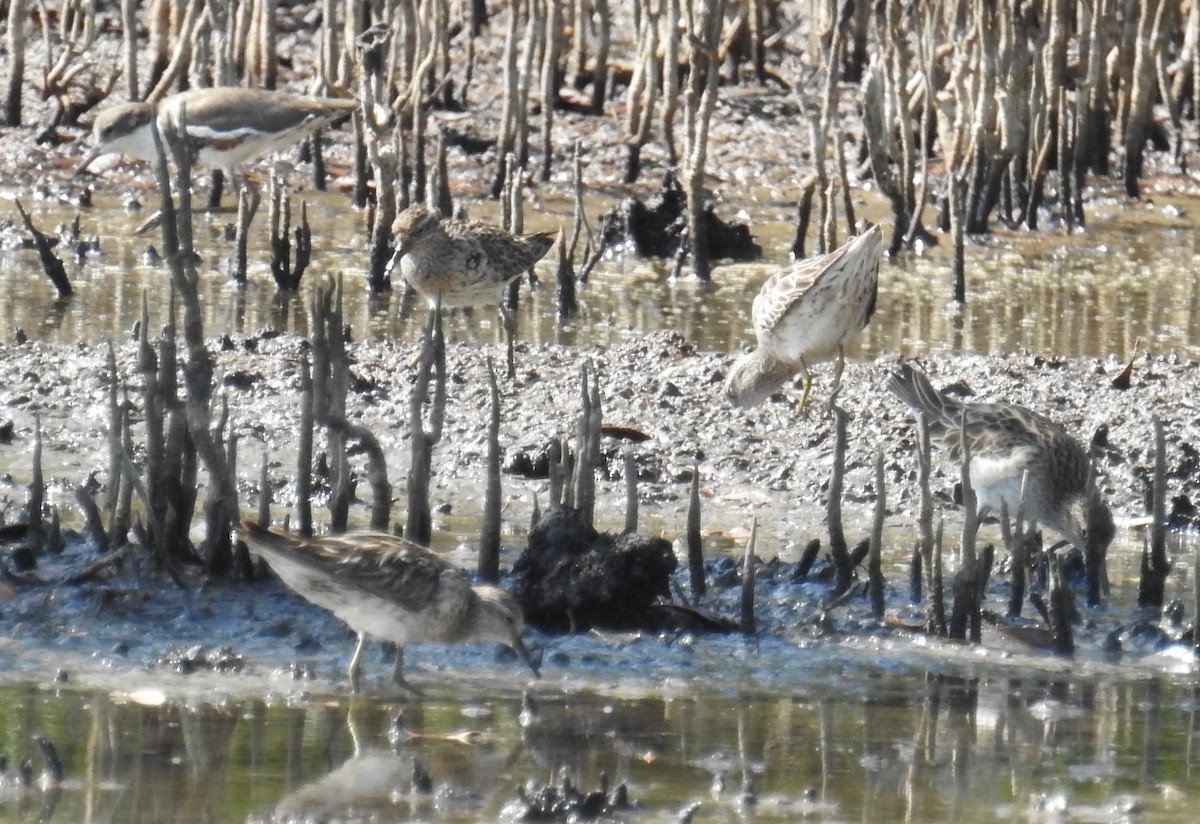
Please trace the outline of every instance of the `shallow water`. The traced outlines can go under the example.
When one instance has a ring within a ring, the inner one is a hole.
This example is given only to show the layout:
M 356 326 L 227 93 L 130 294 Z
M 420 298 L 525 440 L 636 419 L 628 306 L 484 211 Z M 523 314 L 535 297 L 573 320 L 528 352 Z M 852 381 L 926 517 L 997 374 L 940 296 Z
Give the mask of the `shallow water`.
M 584 791 L 624 784 L 637 809 L 621 814 L 625 820 L 674 822 L 680 810 L 699 804 L 693 821 L 1006 821 L 1015 819 L 1192 821 L 1194 811 L 1187 794 L 1197 771 L 1198 696 L 1194 690 L 1151 679 L 1121 683 L 1103 679 L 961 678 L 929 670 L 873 679 L 846 672 L 838 689 L 819 677 L 780 692 L 692 690 L 688 695 L 624 698 L 587 692 L 537 693 L 534 719 L 522 725 L 520 697 L 464 692 L 409 702 L 225 699 L 217 695 L 176 703 L 155 692 L 45 691 L 21 684 L 0 688 L 0 747 L 12 764 L 28 755 L 39 773 L 43 758 L 30 748 L 30 734 L 38 731 L 56 744 L 66 772 L 58 789 L 5 787 L 0 793 L 0 820 L 117 821 L 191 822 L 261 820 L 479 821 L 512 819 L 519 786 L 558 783 L 565 773 Z M 431 778 L 431 792 L 414 789 L 414 762 Z M 393 744 L 387 735 L 398 715 L 404 728 Z
M 1048 356 L 1133 356 L 1138 341 L 1152 352 L 1177 351 L 1189 357 L 1200 355 L 1200 324 L 1191 310 L 1199 288 L 1194 263 L 1198 243 L 1186 214 L 1197 204 L 1177 199 L 1133 207 L 1101 201 L 1091 209 L 1089 229 L 1068 237 L 1061 229 L 978 238 L 967 249 L 968 304 L 961 311 L 952 306 L 948 249 L 936 248 L 882 266 L 877 314 L 850 354 L 958 352 L 975 353 L 1027 351 Z M 669 264 L 641 262 L 614 254 L 599 265 L 579 294 L 580 316 L 566 324 L 556 320 L 553 263 L 543 262 L 537 269 L 542 288 L 522 291 L 518 337 L 527 344 L 607 345 L 657 329 L 676 329 L 703 351 L 736 351 L 752 342 L 747 309 L 761 282 L 786 261 L 791 239 L 790 210 L 766 207 L 753 212 L 754 234 L 766 253 L 762 263 L 717 266 L 711 284 L 669 279 Z M 358 338 L 415 340 L 424 311 L 400 293 L 370 296 L 365 287 L 361 214 L 353 211 L 342 194 L 303 192 L 314 228 L 314 254 L 299 296 L 278 296 L 266 264 L 266 211 L 253 224 L 249 288 L 233 287 L 228 275 L 233 246 L 222 237 L 229 215 L 198 216 L 196 233 L 208 335 L 251 333 L 266 328 L 305 333 L 307 295 L 326 277 L 343 276 L 346 286 L 346 315 Z M 153 309 L 165 305 L 170 281 L 165 268 L 142 259 L 146 245 L 161 245 L 156 229 L 139 238 L 132 233 L 147 211 L 123 212 L 102 180 L 94 207 L 81 212 L 84 237 L 99 235 L 101 252 L 67 268 L 78 293 L 68 301 L 57 301 L 31 250 L 0 252 L 0 328 L 7 335 L 20 326 L 31 338 L 64 343 L 126 337 L 141 314 L 143 293 Z M 476 311 L 472 318 L 457 316 L 446 330 L 451 339 L 501 340 L 498 319 L 491 310 Z M 525 226 L 530 231 L 570 225 L 569 205 L 548 201 L 530 207 Z M 27 206 L 44 231 L 73 218 L 77 211 L 44 200 Z M 473 215 L 490 220 L 493 203 L 476 204 Z M 592 219 L 614 203 L 596 199 Z M 889 226 L 885 214 L 867 212 Z
M 1135 808 L 1154 821 L 1192 820 L 1198 700 L 1195 666 L 1181 649 L 1140 650 L 1118 665 L 1095 654 L 1102 636 L 1129 610 L 1136 579 L 1136 546 L 1114 547 L 1112 611 L 1089 615 L 1085 654 L 1070 662 L 993 641 L 981 649 L 875 632 L 861 614 L 845 619 L 855 634 L 838 640 L 808 634 L 815 594 L 761 581 L 767 632 L 753 645 L 737 637 L 534 638 L 548 657 L 543 681 L 535 683 L 483 650 L 414 649 L 409 659 L 430 694 L 424 701 L 400 703 L 372 655 L 369 698 L 352 701 L 339 691 L 350 646 L 344 627 L 280 592 L 207 591 L 181 603 L 146 593 L 136 581 L 84 593 L 55 590 L 3 605 L 13 647 L 0 649 L 7 677 L 36 680 L 0 685 L 0 749 L 14 765 L 26 753 L 41 768 L 31 737 L 40 730 L 59 746 L 67 775 L 48 820 L 222 821 L 267 815 L 292 798 L 296 816 L 343 802 L 343 784 L 377 781 L 378 791 L 352 800 L 359 813 L 389 820 L 493 821 L 522 784 L 554 782 L 563 766 L 584 789 L 594 789 L 602 772 L 644 805 L 634 820 L 673 821 L 680 810 L 699 800 L 695 821 L 1004 820 L 1055 816 L 1061 807 L 1082 820 L 1118 820 Z M 1045 355 L 1129 357 L 1140 347 L 1200 355 L 1200 330 L 1193 318 L 1195 245 L 1183 205 L 1096 209 L 1088 234 L 1012 236 L 968 248 L 969 304 L 960 312 L 947 307 L 950 285 L 945 250 L 883 265 L 879 311 L 852 354 L 1029 351 Z M 666 269 L 614 258 L 602 263 L 581 295 L 582 315 L 567 326 L 555 321 L 552 288 L 523 292 L 519 336 L 526 343 L 605 345 L 661 328 L 677 329 L 701 349 L 734 352 L 750 341 L 746 309 L 760 282 L 783 261 L 790 238 L 785 209 L 760 214 L 756 234 L 773 263 L 717 268 L 713 285 L 668 279 Z M 166 304 L 168 272 L 141 259 L 146 240 L 128 236 L 144 214 L 124 214 L 104 198 L 83 216 L 85 233 L 101 233 L 102 254 L 69 271 L 79 293 L 57 302 L 29 251 L 0 252 L 0 331 L 61 343 L 125 338 L 141 314 L 144 293 L 153 310 Z M 267 327 L 305 332 L 307 291 L 325 275 L 345 275 L 347 317 L 359 338 L 415 338 L 422 311 L 398 295 L 371 297 L 362 286 L 362 243 L 344 196 L 311 197 L 316 249 L 301 295 L 279 299 L 263 263 L 253 264 L 249 289 L 229 285 L 220 218 L 198 232 L 208 335 L 248 334 Z M 137 664 L 189 643 L 237 643 L 255 671 L 238 675 L 175 676 Z M 28 820 L 52 795 L 0 788 L 0 820 Z M 451 321 L 448 335 L 495 345 L 500 331 L 490 311 Z M 517 721 L 524 688 L 532 688 L 543 714 L 528 730 Z M 409 730 L 425 736 L 390 746 L 385 732 L 402 706 Z M 412 793 L 412 767 L 418 757 L 434 782 L 432 798 Z M 32 207 L 44 229 L 75 212 L 42 202 Z M 530 212 L 529 230 L 568 221 L 564 211 Z M 1185 574 L 1171 577 L 1172 595 L 1187 596 Z M 50 686 L 59 665 L 71 678 L 65 689 Z M 903 581 L 902 559 L 892 557 L 887 576 Z M 443 740 L 466 730 L 485 734 L 479 740 Z M 735 615 L 735 590 L 716 601 Z M 741 799 L 750 777 L 758 804 Z
M 694 821 L 1005 821 L 1062 810 L 1074 820 L 1126 820 L 1133 809 L 1154 821 L 1190 821 L 1197 784 L 1200 685 L 1189 649 L 1126 637 L 1124 658 L 1102 653 L 1101 641 L 1131 615 L 1132 553 L 1121 553 L 1113 564 L 1114 598 L 1103 610 L 1085 610 L 1074 659 L 1056 658 L 985 628 L 985 644 L 974 647 L 873 625 L 863 598 L 839 608 L 829 627 L 818 618 L 825 584 L 792 582 L 786 568 L 757 577 L 759 636 L 676 633 L 526 637 L 543 664 L 539 680 L 493 645 L 417 645 L 406 651 L 406 673 L 426 695 L 406 698 L 387 680 L 389 659 L 379 644 L 367 648 L 364 698 L 347 696 L 344 671 L 353 641 L 341 622 L 270 582 L 250 588 L 214 585 L 187 594 L 133 568 L 102 587 L 23 586 L 7 598 L 0 620 L 0 755 L 8 755 L 10 778 L 24 756 L 42 771 L 35 735 L 49 737 L 64 760 L 64 779 L 57 793 L 0 782 L 0 821 L 30 819 L 183 822 L 259 820 L 493 821 L 510 820 L 519 787 L 560 781 L 565 772 L 583 790 L 624 783 L 638 808 L 618 819 L 668 822 L 699 801 Z M 80 565 L 94 550 L 76 543 L 40 568 L 46 581 Z M 735 616 L 740 587 L 713 574 L 708 607 Z M 890 553 L 883 565 L 895 588 L 903 579 L 902 557 Z M 427 794 L 413 790 L 414 761 L 429 774 L 433 790 Z M 906 616 L 903 593 L 889 588 L 888 614 Z M 233 663 L 229 672 L 179 663 L 219 659 Z M 536 712 L 522 721 L 522 693 L 531 695 Z M 1172 577 L 1170 595 L 1186 594 L 1188 579 Z M 391 742 L 387 736 L 399 714 L 403 733 Z

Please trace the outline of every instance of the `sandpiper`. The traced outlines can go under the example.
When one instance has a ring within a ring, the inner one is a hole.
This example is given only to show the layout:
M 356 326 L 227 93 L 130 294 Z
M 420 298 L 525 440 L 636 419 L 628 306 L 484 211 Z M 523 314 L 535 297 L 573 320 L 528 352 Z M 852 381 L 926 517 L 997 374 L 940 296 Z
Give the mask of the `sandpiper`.
M 151 121 L 156 118 L 160 132 L 178 128 L 182 112 L 186 115 L 188 144 L 193 148 L 195 162 L 211 168 L 221 168 L 231 181 L 242 163 L 284 148 L 356 110 L 356 101 L 282 93 L 268 90 L 234 87 L 213 87 L 186 91 L 166 98 L 156 105 L 148 102 L 119 104 L 98 112 L 93 125 L 93 149 L 75 170 L 77 174 L 87 168 L 97 156 L 107 153 L 118 153 L 144 160 L 154 160 L 156 155 L 150 128 Z
M 924 373 L 905 363 L 889 377 L 888 388 L 928 421 L 931 437 L 938 441 L 953 460 L 961 460 L 963 416 L 970 455 L 970 476 L 981 513 L 999 514 L 1002 502 L 1006 503 L 1009 513 L 1015 517 L 1021 497 L 1022 480 L 1026 485 L 1023 509 L 1024 518 L 1053 528 L 1082 551 L 1086 545 L 1081 525 L 1083 497 L 1088 485 L 1090 466 L 1086 450 L 1061 425 L 1030 409 L 1010 403 L 968 403 L 936 389 Z
M 441 307 L 462 307 L 493 304 L 503 306 L 504 288 L 543 257 L 553 245 L 556 233 L 544 232 L 525 235 L 514 235 L 494 226 L 475 221 L 444 218 L 420 204 L 407 207 L 395 220 L 392 227 L 396 250 L 390 264 L 393 269 L 399 263 L 403 275 L 416 291 L 427 298 L 431 306 L 440 301 Z
M 726 395 L 735 406 L 746 407 L 760 404 L 796 373 L 803 375 L 804 386 L 799 408 L 804 409 L 812 385 L 811 366 L 836 356 L 834 388 L 836 393 L 844 366 L 844 346 L 866 326 L 875 310 L 879 266 L 882 253 L 882 233 L 877 225 L 831 253 L 798 262 L 769 277 L 752 303 L 752 323 L 758 347 L 733 365 L 725 386 Z
M 490 304 L 499 306 L 509 349 L 509 372 L 512 373 L 513 317 L 504 304 L 504 288 L 546 255 L 555 242 L 556 232 L 515 235 L 495 226 L 475 221 L 444 218 L 420 204 L 407 207 L 395 220 L 392 227 L 396 250 L 389 264 L 390 271 L 399 265 L 401 273 L 411 286 L 428 300 L 430 307 L 465 307 Z
M 524 622 L 522 612 L 516 601 L 500 587 L 471 584 L 466 574 L 426 548 L 405 539 L 384 533 L 360 532 L 336 536 L 308 538 L 243 522 L 239 531 L 252 553 L 262 556 L 287 586 L 305 599 L 335 614 L 358 634 L 358 642 L 348 667 L 351 687 L 357 693 L 361 685 L 361 656 L 368 637 L 397 644 L 394 678 L 399 685 L 416 692 L 402 677 L 403 646 L 423 642 L 455 643 L 494 641 L 514 649 L 537 675 L 538 669 L 521 639 Z

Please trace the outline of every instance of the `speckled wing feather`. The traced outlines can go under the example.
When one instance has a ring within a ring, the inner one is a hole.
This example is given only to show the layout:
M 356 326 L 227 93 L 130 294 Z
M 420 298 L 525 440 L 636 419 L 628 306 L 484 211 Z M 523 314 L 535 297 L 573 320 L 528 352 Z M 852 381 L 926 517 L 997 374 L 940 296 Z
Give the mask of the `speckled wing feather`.
M 325 536 L 318 539 L 305 539 L 249 524 L 243 524 L 242 533 L 254 553 L 264 556 L 270 565 L 273 556 L 282 556 L 315 572 L 334 577 L 341 586 L 355 588 L 366 594 L 393 602 L 404 610 L 416 612 L 428 609 L 431 603 L 452 593 L 462 593 L 449 600 L 470 601 L 471 586 L 463 572 L 418 544 L 386 533 L 356 532 L 349 536 Z
M 828 273 L 844 274 L 843 269 L 838 265 L 852 249 L 857 249 L 858 242 L 879 229 L 874 227 L 866 233 L 848 242 L 833 252 L 799 261 L 775 274 L 764 283 L 752 304 L 752 323 L 757 335 L 761 338 L 763 330 L 770 330 L 778 326 L 784 316 L 795 307 L 814 286 Z M 866 314 L 859 329 L 869 320 L 874 310 L 875 298 L 873 293 Z M 877 268 L 879 261 L 874 261 L 872 265 Z
M 941 440 L 951 458 L 958 460 L 961 456 L 962 411 L 966 410 L 966 431 L 973 455 L 992 455 L 1009 452 L 1026 447 L 1041 449 L 1061 440 L 1075 443 L 1073 439 L 1060 424 L 1027 408 L 1007 403 L 965 403 L 937 390 L 924 374 L 905 364 L 889 379 L 889 388 L 912 408 L 925 416 L 933 436 Z
M 477 267 L 489 263 L 497 275 L 505 281 L 512 279 L 530 268 L 545 255 L 554 243 L 556 235 L 552 232 L 544 232 L 527 235 L 513 235 L 496 226 L 475 221 L 456 219 L 442 219 L 442 225 L 447 235 L 461 243 L 470 243 L 472 247 L 471 259 L 478 257 Z
M 775 328 L 781 320 L 803 297 L 827 268 L 826 255 L 797 262 L 771 276 L 763 285 L 752 303 L 751 317 L 754 330 L 761 341 L 762 331 Z

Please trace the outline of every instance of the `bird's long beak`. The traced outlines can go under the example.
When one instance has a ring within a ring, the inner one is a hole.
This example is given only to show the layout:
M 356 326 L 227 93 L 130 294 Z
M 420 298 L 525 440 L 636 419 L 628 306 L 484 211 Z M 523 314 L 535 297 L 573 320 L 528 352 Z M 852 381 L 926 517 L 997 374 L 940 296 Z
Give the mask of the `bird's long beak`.
M 538 664 L 534 661 L 533 657 L 521 638 L 518 636 L 513 639 L 512 648 L 530 668 L 535 676 L 540 678 L 540 673 Z
M 77 165 L 72 174 L 72 177 L 79 177 L 95 159 L 102 153 L 100 148 L 97 147 L 90 150 L 83 160 Z
M 395 271 L 404 255 L 409 251 L 409 247 L 404 244 L 400 244 L 396 249 L 393 255 L 385 267 L 384 274 L 390 276 Z

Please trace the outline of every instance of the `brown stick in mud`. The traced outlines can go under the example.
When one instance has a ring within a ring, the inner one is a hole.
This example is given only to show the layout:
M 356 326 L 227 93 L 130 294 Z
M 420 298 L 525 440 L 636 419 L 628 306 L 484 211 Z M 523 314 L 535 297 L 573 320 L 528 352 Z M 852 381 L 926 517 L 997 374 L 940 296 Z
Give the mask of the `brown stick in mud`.
M 964 405 L 960 420 L 960 429 L 959 440 L 961 447 L 960 475 L 962 488 L 962 503 L 964 510 L 964 520 L 961 538 L 961 554 L 964 564 L 973 563 L 976 557 L 976 543 L 979 522 L 978 513 L 978 500 L 971 481 L 970 463 L 972 458 L 971 445 L 967 432 L 967 411 Z
M 1066 580 L 1065 561 L 1065 553 L 1054 553 L 1050 559 L 1049 569 L 1050 573 L 1050 600 L 1048 614 L 1051 633 L 1055 650 L 1058 654 L 1068 656 L 1074 654 L 1075 646 L 1073 637 L 1072 618 L 1075 611 L 1071 590 Z
M 343 309 L 343 282 L 341 276 L 315 296 L 313 303 L 313 318 L 314 390 L 320 415 L 315 415 L 316 422 L 326 426 L 331 492 L 329 496 L 330 528 L 335 532 L 343 532 L 348 528 L 349 508 L 354 493 L 348 440 L 352 438 L 358 441 L 368 454 L 368 473 L 373 490 L 372 529 L 387 529 L 391 504 L 390 487 L 386 478 L 386 465 L 377 439 L 366 428 L 351 423 L 347 415 L 350 379 L 345 317 Z M 325 369 L 316 368 L 319 362 Z
M 935 538 L 933 522 L 933 499 L 931 487 L 932 448 L 928 418 L 922 413 L 917 414 L 917 428 L 918 438 L 916 454 L 918 461 L 918 508 L 917 513 L 918 549 L 924 556 L 928 587 L 932 595 L 935 586 L 933 578 L 934 572 L 933 554 L 935 546 Z
M 915 605 L 920 604 L 923 599 L 923 587 L 924 565 L 923 557 L 919 543 L 916 543 L 909 564 L 909 603 Z
M 1166 547 L 1166 453 L 1164 424 L 1156 414 L 1153 418 L 1154 436 L 1154 461 L 1152 481 L 1152 501 L 1149 549 L 1143 553 L 1137 603 L 1139 607 L 1156 611 L 1161 610 L 1165 600 L 1165 582 L 1170 570 Z
M 560 227 L 556 243 L 558 254 L 558 264 L 556 268 L 557 300 L 557 313 L 560 320 L 570 320 L 578 314 L 578 307 L 575 284 L 575 274 L 571 256 L 568 250 L 563 231 Z
M 450 184 L 446 142 L 443 134 L 439 132 L 435 137 L 434 155 L 435 159 L 433 171 L 429 179 L 428 193 L 428 201 L 433 209 L 445 217 L 454 217 L 453 197 Z
M 1142 0 L 1138 4 L 1139 10 L 1136 43 L 1124 138 L 1125 164 L 1123 179 L 1126 195 L 1132 198 L 1140 197 L 1140 180 L 1144 159 L 1146 139 L 1151 121 L 1151 110 L 1158 90 L 1155 75 L 1155 44 L 1159 42 L 1165 9 L 1177 6 L 1164 0 Z
M 540 89 L 542 112 L 541 134 L 542 146 L 541 162 L 539 166 L 539 179 L 544 182 L 550 181 L 552 168 L 554 112 L 557 105 L 559 75 L 559 61 L 564 45 L 563 22 L 563 4 L 554 0 L 543 1 L 544 17 L 545 43 L 540 71 Z
M 827 511 L 830 551 L 836 572 L 835 583 L 833 593 L 835 597 L 847 591 L 852 584 L 853 565 L 845 537 L 841 514 L 841 503 L 846 463 L 848 415 L 843 408 L 835 404 L 831 408 L 834 418 L 835 441 L 832 468 L 827 497 Z
M 43 443 L 40 414 L 34 414 L 34 434 L 31 461 L 31 479 L 28 489 L 27 513 L 28 537 L 29 543 L 35 555 L 41 555 L 45 550 L 44 510 L 45 506 L 45 486 L 42 463 Z
M 1086 545 L 1084 551 L 1086 590 L 1086 602 L 1089 607 L 1101 607 L 1105 596 L 1109 595 L 1109 583 L 1107 571 L 1107 550 L 1115 534 L 1115 525 L 1110 510 L 1101 497 L 1096 478 L 1094 458 L 1084 496 L 1084 521 Z
M 157 353 L 151 342 L 148 300 L 144 294 L 138 338 L 138 369 L 142 378 L 142 409 L 145 443 L 144 471 L 146 482 L 142 485 L 130 456 L 134 450 L 129 411 L 132 407 L 127 394 L 118 405 L 114 396 L 114 436 L 110 445 L 116 465 L 111 494 L 115 495 L 109 532 L 114 546 L 124 545 L 131 523 L 132 496 L 136 490 L 143 499 L 150 528 L 144 540 L 168 569 L 174 570 L 177 564 L 193 558 L 187 538 L 196 502 L 196 454 L 187 433 L 187 421 L 180 402 L 177 380 L 175 290 L 172 286 L 165 324 Z
M 563 496 L 565 481 L 569 474 L 564 468 L 564 446 L 561 440 L 553 437 L 547 448 L 549 506 L 566 505 Z
M 300 417 L 297 450 L 296 502 L 298 523 L 297 532 L 304 537 L 310 537 L 313 532 L 312 501 L 312 475 L 313 441 L 315 405 L 312 369 L 307 351 L 302 351 L 300 365 Z
M 497 166 L 492 179 L 491 195 L 494 199 L 500 197 L 509 173 L 507 166 L 509 156 L 514 150 L 517 132 L 517 118 L 521 116 L 517 109 L 524 109 L 525 101 L 519 98 L 520 87 L 518 65 L 518 45 L 521 17 L 526 0 L 515 0 L 509 6 L 509 20 L 501 69 L 504 80 L 504 97 L 496 148 Z
M 623 470 L 625 482 L 626 498 L 626 505 L 625 520 L 623 534 L 636 534 L 638 526 L 639 505 L 638 490 L 637 464 L 636 455 L 632 447 L 626 447 L 623 451 Z
M 311 260 L 312 246 L 312 231 L 307 219 L 307 203 L 302 201 L 300 220 L 294 231 L 290 229 L 291 219 L 290 200 L 285 189 L 277 185 L 277 179 L 273 176 L 271 185 L 269 214 L 271 255 L 270 266 L 277 290 L 291 292 L 298 290 L 303 274 Z M 293 260 L 292 237 L 294 233 L 295 252 Z
M 1033 552 L 1040 548 L 1040 539 L 1037 533 L 1026 529 L 1021 505 L 1014 516 L 1010 521 L 1007 501 L 1002 501 L 1000 517 L 1002 538 L 1010 559 L 1010 577 L 1007 616 L 1011 618 L 1017 618 L 1021 616 L 1026 589 L 1026 572 Z
M 259 480 L 259 491 L 257 515 L 257 523 L 264 528 L 270 527 L 270 508 L 272 501 L 272 492 L 270 479 L 269 450 L 265 442 L 261 460 Z
M 612 18 L 608 0 L 590 0 L 596 12 L 597 25 L 595 30 L 596 42 L 595 62 L 592 77 L 592 96 L 590 110 L 593 115 L 603 115 L 606 102 L 608 79 L 608 59 L 612 36 L 611 31 Z
M 651 8 L 645 8 L 643 12 L 638 34 L 638 46 L 631 80 L 626 95 L 626 108 L 625 125 L 626 163 L 623 181 L 628 184 L 635 182 L 640 174 L 641 148 L 649 138 L 654 111 L 661 85 L 662 64 L 659 54 L 659 15 Z
M 107 545 L 121 546 L 127 539 L 129 526 L 132 490 L 131 482 L 125 476 L 126 466 L 123 458 L 128 428 L 128 403 L 122 404 L 123 382 L 117 370 L 115 352 L 110 339 L 108 346 L 105 370 L 109 381 L 108 394 L 108 440 L 109 460 L 106 503 L 107 527 L 104 540 Z M 143 328 L 148 325 L 146 299 L 143 293 Z
M 500 413 L 500 399 L 494 366 L 490 356 L 487 360 L 490 399 L 487 436 L 487 451 L 485 463 L 485 490 L 477 571 L 483 583 L 499 583 L 499 567 L 501 536 L 501 477 L 500 472 L 501 452 L 499 443 Z
M 214 429 L 212 396 L 214 387 L 212 358 L 206 347 L 192 237 L 192 215 L 190 189 L 191 156 L 183 142 L 186 126 L 186 107 L 180 106 L 178 130 L 160 136 L 156 123 L 151 122 L 152 135 L 158 150 L 158 158 L 154 165 L 161 204 L 163 243 L 174 289 L 181 301 L 186 358 L 182 362 L 185 383 L 184 408 L 190 439 L 207 471 L 212 517 L 207 520 L 211 531 L 205 539 L 210 553 L 206 563 L 211 574 L 221 575 L 228 568 L 231 547 L 228 535 L 238 511 L 236 485 L 220 440 L 223 420 Z M 161 137 L 166 137 L 177 169 L 176 188 L 179 193 L 178 211 L 172 196 Z
M 884 459 L 882 451 L 876 454 L 875 471 L 876 499 L 872 529 L 870 536 L 870 546 L 867 569 L 872 615 L 876 621 L 882 621 L 884 617 L 884 588 L 885 584 L 882 572 L 881 561 L 883 529 L 886 516 L 886 481 L 884 471 Z
M 44 272 L 55 288 L 59 299 L 71 297 L 73 291 L 62 261 L 54 254 L 53 249 L 48 237 L 35 227 L 29 215 L 25 210 L 19 200 L 14 200 L 15 205 L 26 229 L 32 239 Z
M 356 133 L 363 136 L 365 154 L 373 174 L 376 190 L 369 237 L 368 288 L 373 293 L 388 291 L 392 286 L 387 268 L 392 256 L 391 228 L 397 212 L 398 195 L 407 201 L 407 191 L 402 185 L 399 193 L 396 188 L 398 165 L 401 152 L 402 130 L 397 129 L 390 153 L 383 144 L 384 124 L 377 122 L 375 115 L 378 101 L 376 97 L 377 79 L 364 71 L 358 76 L 359 116 L 354 119 Z M 373 43 L 363 49 L 363 63 L 374 65 L 376 56 L 373 51 L 382 48 L 382 44 Z M 365 198 L 365 167 L 362 175 Z
M 411 461 L 407 484 L 407 496 L 408 508 L 404 530 L 404 537 L 424 545 L 428 544 L 432 534 L 432 517 L 429 496 L 433 447 L 441 440 L 446 404 L 446 385 L 445 344 L 441 320 L 441 310 L 439 306 L 431 309 L 423 332 L 422 345 L 417 375 L 410 396 Z M 427 421 L 423 413 L 426 400 L 429 396 L 431 378 L 433 382 L 433 398 Z
M 691 33 L 688 65 L 689 69 L 688 86 L 685 96 L 685 123 L 687 127 L 687 143 L 683 165 L 682 183 L 687 200 L 687 250 L 690 255 L 693 274 L 698 280 L 707 281 L 711 279 L 711 272 L 703 180 L 706 169 L 710 126 L 719 88 L 720 61 L 718 54 L 726 0 L 702 0 L 696 9 L 688 8 L 688 28 Z
M 10 62 L 9 66 L 7 87 L 4 92 L 3 110 L 5 124 L 10 127 L 22 126 L 22 103 L 26 49 L 25 21 L 28 15 L 27 0 L 9 0 L 7 27 L 7 43 Z
M 574 496 L 575 508 L 579 510 L 582 522 L 590 526 L 594 524 L 595 496 L 595 468 L 599 464 L 602 412 L 598 373 L 594 366 L 589 369 L 589 361 L 581 366 L 581 409 L 577 423 L 575 472 L 574 477 Z
M 75 500 L 83 515 L 87 526 L 87 533 L 101 553 L 107 553 L 111 546 L 104 528 L 103 518 L 100 510 L 87 486 L 82 484 L 77 484 L 75 488 Z
M 813 200 L 819 178 L 815 173 L 811 173 L 801 182 L 801 193 L 797 206 L 797 223 L 790 252 L 794 260 L 802 260 L 805 256 L 805 240 L 812 217 Z
M 687 518 L 686 534 L 690 584 L 693 600 L 697 601 L 705 595 L 706 587 L 701 527 L 701 513 L 699 489 L 699 467 L 698 462 L 694 464 Z
M 943 562 L 943 524 L 940 520 L 936 530 L 932 556 L 932 566 L 930 599 L 931 605 L 929 623 L 931 632 L 941 637 L 948 637 L 948 625 L 945 608 L 944 593 Z
M 664 4 L 666 17 L 663 24 L 662 93 L 663 104 L 661 118 L 662 135 L 670 165 L 675 166 L 679 160 L 675 137 L 675 120 L 681 97 L 679 90 L 680 40 L 681 35 L 680 20 L 680 0 L 665 0 Z

